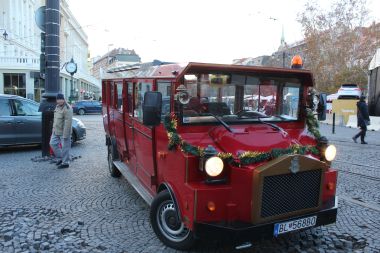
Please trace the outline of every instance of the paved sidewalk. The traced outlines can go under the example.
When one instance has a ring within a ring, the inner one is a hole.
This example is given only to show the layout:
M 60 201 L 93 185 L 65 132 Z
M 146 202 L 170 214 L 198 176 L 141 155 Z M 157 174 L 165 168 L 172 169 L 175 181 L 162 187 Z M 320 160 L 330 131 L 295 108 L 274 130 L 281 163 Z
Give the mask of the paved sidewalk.
M 335 126 L 335 134 L 332 134 L 332 125 L 324 124 L 326 123 L 321 123 L 320 126 L 320 130 L 321 134 L 325 136 L 331 141 L 352 142 L 353 142 L 352 138 L 355 134 L 359 132 L 359 128 L 352 128 L 341 126 Z M 380 131 L 367 131 L 366 139 L 365 140 L 371 145 L 373 145 L 380 146 Z M 360 141 L 358 138 L 358 143 L 360 143 Z
M 31 159 L 41 154 L 40 148 L 19 148 L 6 151 L 0 149 L 0 252 L 58 252 L 92 252 L 119 253 L 123 252 L 162 253 L 179 252 L 165 246 L 158 240 L 151 227 L 149 220 L 149 207 L 123 177 L 118 179 L 110 177 L 107 167 L 107 153 L 104 138 L 104 132 L 101 115 L 87 115 L 80 117 L 87 128 L 87 139 L 74 146 L 72 150 L 74 155 L 81 156 L 72 163 L 69 169 L 59 170 L 47 162 L 33 162 Z M 354 144 L 350 138 L 358 130 L 338 127 L 335 135 L 331 134 L 331 127 L 321 124 L 321 132 L 337 145 L 338 152 L 337 159 L 345 162 L 334 161 L 334 167 L 357 173 L 367 173 L 369 177 L 338 172 L 338 195 L 346 197 L 340 200 L 337 223 L 326 226 L 289 234 L 275 239 L 255 242 L 252 248 L 241 251 L 238 253 L 283 252 L 313 253 L 380 252 L 380 212 L 372 206 L 380 206 L 380 185 L 372 177 L 379 177 L 380 170 L 379 165 L 380 159 L 380 132 L 369 132 L 368 145 Z M 235 252 L 233 244 L 226 242 L 203 241 L 190 252 Z M 354 162 L 371 166 L 364 171 L 362 167 L 347 163 Z

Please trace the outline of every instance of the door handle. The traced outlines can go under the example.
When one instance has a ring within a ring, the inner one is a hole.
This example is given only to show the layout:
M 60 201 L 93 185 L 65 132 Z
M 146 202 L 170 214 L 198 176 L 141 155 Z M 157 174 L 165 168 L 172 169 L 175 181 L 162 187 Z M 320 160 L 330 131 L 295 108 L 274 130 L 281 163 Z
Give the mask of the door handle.
M 18 124 L 23 124 L 25 122 L 23 121 L 17 121 Z

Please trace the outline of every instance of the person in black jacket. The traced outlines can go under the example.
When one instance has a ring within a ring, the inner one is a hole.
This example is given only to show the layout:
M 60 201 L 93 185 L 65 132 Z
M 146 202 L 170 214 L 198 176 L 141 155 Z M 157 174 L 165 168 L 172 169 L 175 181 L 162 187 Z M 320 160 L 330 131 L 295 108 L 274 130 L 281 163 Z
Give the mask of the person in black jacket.
M 357 139 L 360 135 L 361 139 L 361 144 L 367 144 L 364 139 L 366 135 L 367 127 L 370 123 L 370 120 L 368 111 L 368 107 L 365 101 L 365 97 L 366 96 L 362 95 L 357 103 L 357 121 L 358 127 L 362 130 L 352 138 L 355 143 L 357 142 Z

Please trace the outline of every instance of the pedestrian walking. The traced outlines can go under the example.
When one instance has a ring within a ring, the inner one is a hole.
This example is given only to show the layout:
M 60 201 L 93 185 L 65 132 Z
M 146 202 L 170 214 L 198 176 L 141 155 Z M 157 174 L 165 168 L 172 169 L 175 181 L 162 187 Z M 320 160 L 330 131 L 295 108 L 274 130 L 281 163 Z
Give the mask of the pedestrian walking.
M 51 139 L 50 144 L 57 159 L 56 165 L 57 165 L 59 169 L 67 168 L 69 167 L 71 142 L 72 124 L 73 111 L 70 105 L 66 101 L 63 94 L 59 93 L 56 98 L 57 104 L 54 113 L 54 119 Z
M 352 138 L 355 143 L 357 143 L 357 139 L 360 135 L 361 140 L 361 144 L 367 144 L 369 143 L 365 142 L 365 138 L 367 129 L 367 126 L 370 125 L 370 120 L 368 110 L 368 106 L 365 101 L 365 97 L 366 96 L 362 95 L 357 103 L 357 123 L 359 128 L 361 129 L 359 133 L 357 134 Z

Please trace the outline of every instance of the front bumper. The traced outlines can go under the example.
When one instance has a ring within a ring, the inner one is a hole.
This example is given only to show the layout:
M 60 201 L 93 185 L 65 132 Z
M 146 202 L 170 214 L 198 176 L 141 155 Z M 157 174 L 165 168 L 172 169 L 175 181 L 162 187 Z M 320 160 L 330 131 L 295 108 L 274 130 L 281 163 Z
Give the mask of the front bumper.
M 240 222 L 235 222 L 226 224 L 214 223 L 206 223 L 196 222 L 194 229 L 196 236 L 202 238 L 209 238 L 213 239 L 228 238 L 236 242 L 244 242 L 252 240 L 274 238 L 274 224 L 292 220 L 293 220 L 316 215 L 317 217 L 317 221 L 315 226 L 320 226 L 335 223 L 337 214 L 338 203 L 338 199 L 339 198 L 335 197 L 335 204 L 332 208 L 326 209 L 300 216 L 294 217 L 289 218 L 268 223 L 256 225 Z

